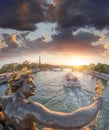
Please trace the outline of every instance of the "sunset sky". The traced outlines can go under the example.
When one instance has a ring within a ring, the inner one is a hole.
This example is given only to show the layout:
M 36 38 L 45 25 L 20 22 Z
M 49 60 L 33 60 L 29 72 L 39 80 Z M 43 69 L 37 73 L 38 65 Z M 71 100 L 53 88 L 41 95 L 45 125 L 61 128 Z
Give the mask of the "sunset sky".
M 109 64 L 109 0 L 0 0 L 0 65 L 11 63 L 22 62 L 25 60 L 29 60 L 31 62 L 38 62 L 38 56 L 40 55 L 43 63 L 74 65 L 78 65 L 94 63 L 104 63 Z

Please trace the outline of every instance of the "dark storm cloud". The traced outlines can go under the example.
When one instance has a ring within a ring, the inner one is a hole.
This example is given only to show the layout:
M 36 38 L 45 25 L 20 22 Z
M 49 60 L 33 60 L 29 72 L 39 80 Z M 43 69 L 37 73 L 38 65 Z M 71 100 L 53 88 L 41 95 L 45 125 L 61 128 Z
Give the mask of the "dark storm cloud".
M 21 30 L 30 30 L 32 31 L 36 29 L 36 28 L 35 24 L 40 22 L 44 21 L 45 17 L 44 19 L 44 8 L 43 8 L 45 4 L 44 0 L 0 0 L 0 27 L 3 28 L 9 28 Z
M 53 48 L 56 53 L 56 51 L 59 52 L 59 51 L 62 52 L 60 51 L 75 53 L 81 52 L 82 54 L 82 51 L 85 55 L 85 53 L 88 54 L 96 55 L 100 54 L 101 50 L 102 52 L 102 47 L 98 45 L 99 46 L 94 46 L 93 47 L 92 42 L 97 42 L 101 37 L 101 36 L 93 34 L 94 33 L 83 32 L 81 31 L 75 34 L 74 35 L 71 28 L 69 29 L 64 29 L 60 31 L 60 33 L 53 35 L 52 36 L 53 41 L 51 42 L 52 48 L 52 50 Z
M 39 38 L 32 41 L 28 42 L 28 46 L 27 44 L 29 50 L 34 52 L 35 50 L 36 53 L 45 52 L 48 50 L 46 49 L 50 47 L 49 46 L 46 42 L 43 41 L 44 37 L 43 36 Z
M 50 9 L 48 13 L 48 18 L 49 16 L 51 20 L 55 20 L 60 26 L 64 28 L 69 27 L 78 27 L 76 28 L 85 27 L 95 27 L 97 29 L 102 29 L 106 27 L 108 28 L 109 26 L 109 0 L 53 0 L 54 2 L 54 7 L 52 4 L 49 9 Z
M 87 42 L 87 44 L 91 44 L 91 42 L 95 42 L 99 40 L 101 37 L 102 36 L 96 35 L 93 33 L 85 32 L 81 31 L 74 33 L 71 28 L 69 29 L 63 29 L 59 32 L 57 33 L 59 34 L 56 34 L 52 35 L 53 41 L 61 41 L 63 43 L 67 41 L 72 42 L 80 43 L 84 42 L 82 43 Z
M 60 27 L 65 28 L 72 27 L 72 26 L 77 28 L 84 27 L 94 27 L 97 29 L 109 28 L 109 0 L 54 0 L 52 1 L 54 2 L 50 3 L 45 0 L 0 0 L 0 27 L 3 28 L 10 28 L 20 30 L 30 30 L 32 31 L 36 29 L 36 24 L 42 22 L 49 21 L 53 22 L 57 22 Z

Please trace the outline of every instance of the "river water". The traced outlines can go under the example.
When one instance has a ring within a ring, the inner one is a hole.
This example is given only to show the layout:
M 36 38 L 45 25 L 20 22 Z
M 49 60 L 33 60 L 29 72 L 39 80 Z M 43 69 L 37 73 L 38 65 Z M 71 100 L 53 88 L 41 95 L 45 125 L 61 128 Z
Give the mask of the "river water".
M 48 108 L 52 110 L 54 110 L 64 112 L 70 112 L 82 107 L 89 105 L 92 103 L 93 97 L 95 94 L 95 92 L 96 78 L 90 75 L 88 75 L 78 72 L 72 72 L 73 74 L 77 76 L 80 81 L 82 89 L 76 89 L 64 88 L 63 86 L 65 78 L 65 76 L 68 70 L 63 70 L 65 71 L 45 71 L 39 72 L 36 74 L 34 74 L 35 82 L 35 83 L 37 87 L 37 91 L 35 95 L 34 96 L 30 98 L 30 100 L 39 102 L 46 106 Z M 109 85 L 105 84 L 104 85 L 104 95 L 103 93 L 104 101 L 104 106 L 100 113 L 98 121 L 98 124 L 99 130 L 105 130 L 103 129 L 109 127 Z M 0 96 L 4 95 L 4 92 L 7 87 L 7 85 L 6 84 L 1 86 L 0 95 Z

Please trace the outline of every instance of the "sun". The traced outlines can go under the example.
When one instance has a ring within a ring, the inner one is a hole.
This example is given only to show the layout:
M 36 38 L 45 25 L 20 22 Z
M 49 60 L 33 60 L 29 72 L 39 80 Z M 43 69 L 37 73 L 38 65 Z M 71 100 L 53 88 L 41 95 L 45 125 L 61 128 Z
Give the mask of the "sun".
M 71 65 L 77 66 L 86 65 L 88 64 L 88 61 L 82 57 L 80 56 L 78 57 L 74 57 L 70 59 L 68 64 Z

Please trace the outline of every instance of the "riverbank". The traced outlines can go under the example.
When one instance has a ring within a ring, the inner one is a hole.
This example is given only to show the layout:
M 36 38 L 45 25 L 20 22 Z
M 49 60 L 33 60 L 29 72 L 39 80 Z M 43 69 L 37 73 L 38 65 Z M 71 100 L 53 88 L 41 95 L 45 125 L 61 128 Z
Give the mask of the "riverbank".
M 105 80 L 109 85 L 109 74 L 97 72 L 98 71 L 84 71 L 83 73 L 91 75 L 100 79 Z
M 9 78 L 13 72 L 8 72 L 0 74 L 0 85 L 4 84 L 5 82 L 6 84 Z M 40 71 L 41 71 L 39 67 L 38 69 L 34 69 L 32 70 L 32 74 L 34 74 Z M 17 70 L 16 72 L 18 72 Z

